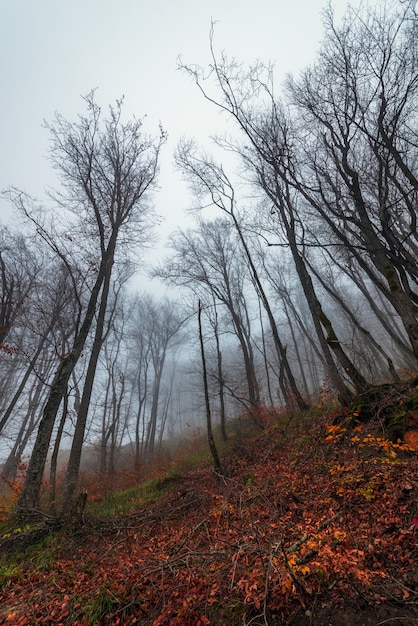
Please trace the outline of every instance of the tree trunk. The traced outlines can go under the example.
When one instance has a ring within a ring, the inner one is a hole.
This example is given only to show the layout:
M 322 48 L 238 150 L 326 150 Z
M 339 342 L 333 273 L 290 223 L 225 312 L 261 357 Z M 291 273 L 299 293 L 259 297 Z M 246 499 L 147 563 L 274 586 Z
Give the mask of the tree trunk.
M 263 287 L 246 241 L 242 233 L 242 230 L 234 213 L 232 210 L 231 216 L 245 253 L 257 291 L 265 309 L 269 320 L 275 346 L 279 360 L 283 367 L 289 387 L 289 389 L 292 393 L 300 410 L 306 410 L 310 405 L 304 400 L 298 388 L 289 363 L 287 357 L 286 350 L 280 339 L 276 323 L 267 296 Z M 282 390 L 285 394 L 285 400 L 288 401 L 288 396 L 287 391 L 283 385 Z
M 326 282 L 311 264 L 309 264 L 311 270 L 315 275 L 323 287 L 339 305 L 351 322 L 354 328 L 359 331 L 360 334 L 373 350 L 375 358 L 380 361 L 382 367 L 388 367 L 390 376 L 396 383 L 400 380 L 393 367 L 393 363 L 382 347 L 374 338 L 368 330 L 362 326 L 341 296 L 333 289 Z
M 51 438 L 57 414 L 63 398 L 67 389 L 68 382 L 83 349 L 93 322 L 97 301 L 104 278 L 105 258 L 101 264 L 97 278 L 91 293 L 83 323 L 74 341 L 72 351 L 61 360 L 51 386 L 49 396 L 40 422 L 36 440 L 34 445 L 21 495 L 18 502 L 16 514 L 21 517 L 37 515 L 38 513 L 40 491 Z
M 29 377 L 33 370 L 35 366 L 37 360 L 44 346 L 45 342 L 46 336 L 42 336 L 39 342 L 36 350 L 16 391 L 0 422 L 0 433 L 1 433 L 12 413 L 18 401 L 24 390 Z
M 209 447 L 214 463 L 215 471 L 218 475 L 222 475 L 222 470 L 220 460 L 214 438 L 212 427 L 210 403 L 209 395 L 207 371 L 202 329 L 202 323 L 201 319 L 202 315 L 202 305 L 199 299 L 198 308 L 198 317 L 199 337 L 201 354 L 202 364 L 202 374 L 203 380 L 206 415 L 207 434 Z
M 114 258 L 114 246 L 109 256 L 106 267 L 100 304 L 96 325 L 95 334 L 85 379 L 83 391 L 77 417 L 73 439 L 67 469 L 62 507 L 62 515 L 67 515 L 71 510 L 74 504 L 75 493 L 77 486 L 81 456 L 88 413 L 98 361 L 104 340 L 104 329 L 111 279 L 112 270 Z
M 45 389 L 44 384 L 38 380 L 35 380 L 32 388 L 29 393 L 28 402 L 28 408 L 17 435 L 12 449 L 7 458 L 2 471 L 2 473 L 11 479 L 15 477 L 17 472 L 17 466 L 21 459 L 27 444 L 36 426 L 35 415 L 39 406 L 42 402 Z M 32 397 L 32 391 L 34 392 Z
M 221 433 L 223 441 L 227 441 L 226 422 L 225 406 L 224 389 L 224 380 L 222 360 L 222 354 L 220 346 L 217 318 L 216 305 L 215 306 L 215 314 L 214 331 L 216 347 L 217 361 L 218 392 L 220 405 L 220 419 Z
M 153 388 L 150 417 L 149 421 L 146 445 L 146 452 L 149 459 L 152 459 L 154 454 L 156 433 L 158 414 L 158 410 L 160 389 L 166 353 L 165 350 L 161 356 L 155 364 L 154 369 L 155 376 Z
M 49 498 L 51 515 L 56 515 L 57 511 L 56 494 L 56 487 L 57 471 L 59 450 L 66 420 L 68 415 L 68 388 L 63 400 L 63 404 L 62 415 L 59 424 L 51 458 L 50 471 L 50 485 L 51 483 Z

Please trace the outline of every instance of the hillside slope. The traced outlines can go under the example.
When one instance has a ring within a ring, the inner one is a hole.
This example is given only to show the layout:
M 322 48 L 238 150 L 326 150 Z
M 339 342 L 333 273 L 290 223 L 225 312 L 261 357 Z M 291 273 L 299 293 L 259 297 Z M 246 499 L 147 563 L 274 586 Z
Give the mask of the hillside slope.
M 95 624 L 188 625 L 282 624 L 335 626 L 418 623 L 418 455 L 403 443 L 393 443 L 377 435 L 379 418 L 366 424 L 356 421 L 359 412 L 326 415 L 319 409 L 268 425 L 263 433 L 235 442 L 231 453 L 223 459 L 225 477 L 215 476 L 210 467 L 164 477 L 153 483 L 156 494 L 148 504 L 131 489 L 128 512 L 104 520 L 87 507 L 83 525 L 52 531 L 46 537 L 12 555 L 9 538 L 3 536 L 3 555 L 0 567 L 0 624 L 25 626 L 31 624 L 91 625 Z

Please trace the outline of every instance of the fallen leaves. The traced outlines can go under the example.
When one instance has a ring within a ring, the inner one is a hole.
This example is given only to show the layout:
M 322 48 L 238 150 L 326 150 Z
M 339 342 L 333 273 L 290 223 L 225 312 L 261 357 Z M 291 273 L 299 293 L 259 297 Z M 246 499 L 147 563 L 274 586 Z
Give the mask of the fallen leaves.
M 125 517 L 115 518 L 111 524 L 87 518 L 84 529 L 55 535 L 40 550 L 54 553 L 42 566 L 33 556 L 25 561 L 25 575 L 15 576 L 0 592 L 0 623 L 16 626 L 25 626 L 35 619 L 37 624 L 60 623 L 77 626 L 97 624 L 139 624 L 157 626 L 228 624 L 261 617 L 271 623 L 284 620 L 299 609 L 311 611 L 317 596 L 332 597 L 335 602 L 349 601 L 360 593 L 372 603 L 390 597 L 405 603 L 417 596 L 418 580 L 416 565 L 418 523 L 417 504 L 417 458 L 402 447 L 394 447 L 357 429 L 353 436 L 340 427 L 332 428 L 306 421 L 300 429 L 295 428 L 290 443 L 283 445 L 277 427 L 259 436 L 255 442 L 248 442 L 245 454 L 238 451 L 230 459 L 232 474 L 219 483 L 208 468 L 189 473 L 157 501 Z M 387 454 L 395 451 L 396 459 Z

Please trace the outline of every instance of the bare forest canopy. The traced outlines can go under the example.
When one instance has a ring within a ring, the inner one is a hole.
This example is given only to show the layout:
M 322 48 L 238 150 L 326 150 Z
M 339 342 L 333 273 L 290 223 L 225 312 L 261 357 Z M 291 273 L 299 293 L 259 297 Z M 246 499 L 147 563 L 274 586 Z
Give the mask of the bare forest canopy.
M 145 293 L 132 293 L 129 283 L 146 248 L 152 247 L 157 229 L 159 159 L 167 136 L 161 127 L 149 136 L 142 118 L 125 119 L 122 100 L 105 110 L 98 105 L 94 91 L 84 98 L 83 111 L 75 122 L 58 115 L 45 129 L 50 135 L 50 158 L 61 183 L 43 205 L 15 187 L 5 192 L 25 227 L 2 226 L 0 233 L 1 300 L 0 305 L 0 434 L 4 460 L 3 473 L 11 480 L 23 461 L 29 460 L 17 510 L 26 515 L 47 507 L 52 515 L 68 515 L 77 500 L 83 449 L 95 450 L 95 469 L 111 476 L 123 462 L 138 467 L 154 458 L 169 441 L 185 437 L 204 424 L 216 465 L 216 437 L 226 440 L 231 419 L 245 412 L 256 416 L 263 405 L 294 411 L 334 400 L 345 406 L 380 382 L 397 381 L 416 368 L 418 354 L 417 175 L 418 23 L 414 1 L 396 0 L 358 11 L 348 7 L 344 20 L 336 24 L 331 7 L 324 11 L 324 37 L 318 56 L 298 77 L 290 77 L 279 89 L 274 83 L 274 68 L 260 61 L 249 68 L 215 49 L 212 32 L 209 67 L 180 65 L 206 99 L 229 121 L 230 134 L 215 137 L 211 151 L 188 138 L 179 142 L 174 161 L 192 191 L 190 227 L 171 234 L 168 253 L 152 270 L 177 296 L 157 298 Z M 61 449 L 68 450 L 60 481 L 57 477 Z M 49 502 L 40 502 L 46 478 Z

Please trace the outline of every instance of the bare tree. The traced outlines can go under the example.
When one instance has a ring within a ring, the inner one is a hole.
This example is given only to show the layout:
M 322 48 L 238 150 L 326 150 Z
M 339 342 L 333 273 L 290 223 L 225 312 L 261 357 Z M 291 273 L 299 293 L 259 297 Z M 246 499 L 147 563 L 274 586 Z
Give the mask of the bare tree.
M 42 352 L 49 350 L 51 356 L 56 360 L 66 351 L 62 347 L 67 344 L 73 329 L 74 311 L 71 278 L 66 267 L 62 265 L 46 265 L 45 269 L 38 272 L 36 288 L 26 298 L 26 304 L 20 315 L 19 326 L 26 331 L 17 338 L 13 328 L 9 336 L 17 348 L 21 363 L 21 367 L 16 374 L 14 384 L 15 390 L 0 420 L 0 433 L 4 430 L 18 403 L 25 391 L 27 383 L 32 373 L 44 378 L 42 374 L 44 358 L 41 359 L 42 365 L 38 365 L 38 359 Z M 23 374 L 19 380 L 16 379 L 22 370 Z M 5 388 L 2 393 L 6 396 Z
M 60 360 L 39 427 L 18 507 L 20 514 L 24 515 L 38 509 L 40 488 L 52 432 L 59 407 L 65 395 L 69 378 L 79 358 L 94 323 L 99 301 L 101 305 L 99 316 L 106 314 L 107 294 L 120 243 L 141 243 L 149 238 L 150 231 L 148 194 L 152 189 L 156 179 L 159 153 L 165 138 L 164 132 L 156 139 L 145 136 L 142 131 L 142 122 L 135 119 L 126 123 L 122 121 L 122 101 L 109 109 L 109 115 L 105 120 L 99 107 L 94 100 L 94 95 L 90 94 L 86 99 L 88 114 L 73 124 L 58 114 L 54 123 L 47 126 L 51 136 L 51 158 L 62 179 L 62 191 L 53 197 L 63 211 L 70 211 L 72 216 L 71 230 L 58 242 L 37 219 L 23 194 L 13 193 L 13 201 L 36 223 L 39 232 L 67 264 L 67 257 L 60 246 L 61 241 L 77 242 L 87 259 L 89 270 L 89 289 L 84 302 L 80 302 L 80 312 L 70 351 Z
M 159 270 L 160 276 L 176 285 L 190 286 L 194 289 L 203 287 L 208 294 L 226 307 L 242 353 L 248 392 L 248 402 L 250 407 L 258 407 L 260 399 L 252 342 L 250 315 L 245 292 L 245 271 L 243 273 L 239 243 L 235 239 L 229 222 L 223 219 L 219 219 L 212 222 L 199 221 L 199 227 L 194 231 L 177 231 L 171 239 L 171 246 L 176 253 L 164 263 L 164 267 Z
M 210 451 L 214 462 L 215 471 L 220 475 L 222 471 L 220 460 L 213 433 L 212 425 L 210 401 L 208 383 L 208 378 L 205 353 L 202 323 L 202 304 L 199 300 L 198 307 L 198 316 L 199 338 L 202 366 L 202 373 L 204 392 L 206 416 L 207 434 Z
M 396 1 L 362 13 L 350 7 L 340 27 L 336 27 L 332 10 L 328 9 L 325 14 L 326 39 L 316 63 L 307 69 L 300 79 L 289 82 L 290 96 L 297 109 L 301 139 L 301 161 L 304 165 L 293 177 L 292 183 L 303 195 L 336 238 L 345 248 L 392 305 L 401 319 L 415 355 L 418 358 L 418 267 L 416 261 L 416 207 L 418 188 L 416 175 L 417 135 L 418 56 L 417 49 L 418 21 L 414 2 Z
M 20 398 L 20 402 L 14 402 L 13 410 L 15 428 L 19 425 L 17 429 L 8 428 L 8 438 L 12 440 L 13 444 L 2 470 L 5 475 L 11 478 L 16 475 L 17 468 L 23 457 L 28 447 L 30 440 L 38 425 L 40 420 L 39 408 L 45 403 L 48 392 L 48 384 L 51 378 L 55 364 L 55 359 L 48 348 L 44 343 L 37 359 L 37 366 L 35 372 L 32 367 L 25 384 L 26 388 L 23 398 Z
M 393 2 L 365 15 L 349 10 L 341 28 L 336 28 L 331 9 L 325 15 L 326 38 L 317 63 L 307 70 L 299 81 L 288 81 L 288 102 L 282 104 L 274 94 L 272 68 L 259 63 L 248 69 L 223 54 L 216 57 L 213 46 L 213 29 L 211 35 L 212 62 L 208 73 L 196 66 L 182 66 L 195 82 L 205 98 L 236 121 L 243 138 L 218 138 L 217 143 L 238 155 L 244 166 L 244 175 L 266 195 L 278 244 L 289 248 L 310 311 L 329 375 L 343 402 L 349 402 L 352 388 L 360 393 L 370 385 L 338 336 L 332 319 L 326 312 L 306 258 L 306 247 L 312 245 L 307 239 L 306 220 L 321 218 L 323 235 L 320 245 L 343 246 L 390 302 L 402 320 L 414 352 L 418 356 L 418 309 L 416 251 L 416 178 L 414 172 L 416 160 L 416 104 L 418 56 L 416 52 L 417 18 L 414 2 Z M 219 205 L 220 189 L 225 180 L 224 171 L 203 158 L 193 171 L 202 185 L 202 169 L 206 163 L 205 179 L 211 181 L 213 204 Z M 190 170 L 190 158 L 182 159 Z M 215 93 L 211 88 L 212 79 L 215 84 Z
M 216 372 L 215 376 L 218 387 L 218 394 L 220 410 L 220 425 L 223 441 L 227 441 L 226 420 L 225 397 L 225 378 L 220 337 L 219 322 L 216 298 L 213 295 L 212 307 L 209 307 L 208 312 L 208 318 L 214 334 L 216 351 Z
M 113 285 L 115 293 L 111 294 L 111 272 L 107 273 L 103 285 L 96 322 L 95 331 L 86 373 L 79 407 L 77 412 L 77 416 L 67 469 L 64 490 L 62 509 L 63 515 L 68 514 L 74 505 L 74 497 L 77 485 L 83 444 L 89 409 L 98 362 L 102 347 L 112 329 L 113 320 L 117 307 L 120 290 L 132 273 L 128 265 L 128 269 L 121 267 Z M 109 319 L 105 319 L 108 313 Z
M 6 226 L 0 226 L 0 346 L 0 350 L 7 350 L 4 342 L 25 303 L 28 296 L 36 285 L 42 262 L 40 256 L 31 249 L 23 235 L 14 232 Z
M 179 147 L 177 155 L 177 162 L 184 171 L 196 196 L 203 199 L 210 198 L 212 204 L 228 216 L 237 235 L 250 276 L 258 295 L 262 302 L 268 318 L 282 373 L 280 377 L 282 393 L 287 404 L 289 404 L 289 395 L 292 395 L 300 409 L 308 409 L 308 404 L 303 398 L 299 390 L 287 357 L 286 350 L 280 338 L 275 319 L 269 301 L 253 259 L 251 252 L 236 210 L 236 202 L 234 188 L 223 167 L 217 164 L 207 155 L 199 156 L 196 152 L 194 144 L 190 142 L 182 142 Z
M 139 469 L 140 463 L 144 450 L 146 429 L 145 422 L 145 418 L 147 406 L 147 401 L 149 397 L 149 383 L 151 375 L 151 345 L 146 331 L 147 323 L 147 297 L 143 294 L 136 294 L 132 302 L 130 309 L 130 320 L 128 334 L 129 350 L 131 369 L 128 375 L 131 383 L 136 400 L 136 406 L 134 430 L 135 462 L 135 469 Z
M 163 374 L 168 351 L 175 347 L 176 343 L 181 342 L 180 331 L 185 322 L 185 317 L 172 301 L 166 298 L 161 302 L 156 302 L 150 297 L 146 301 L 145 324 L 145 335 L 149 343 L 151 360 L 153 371 L 152 393 L 150 411 L 145 442 L 145 453 L 148 458 L 152 458 L 154 454 L 159 413 L 160 393 Z

